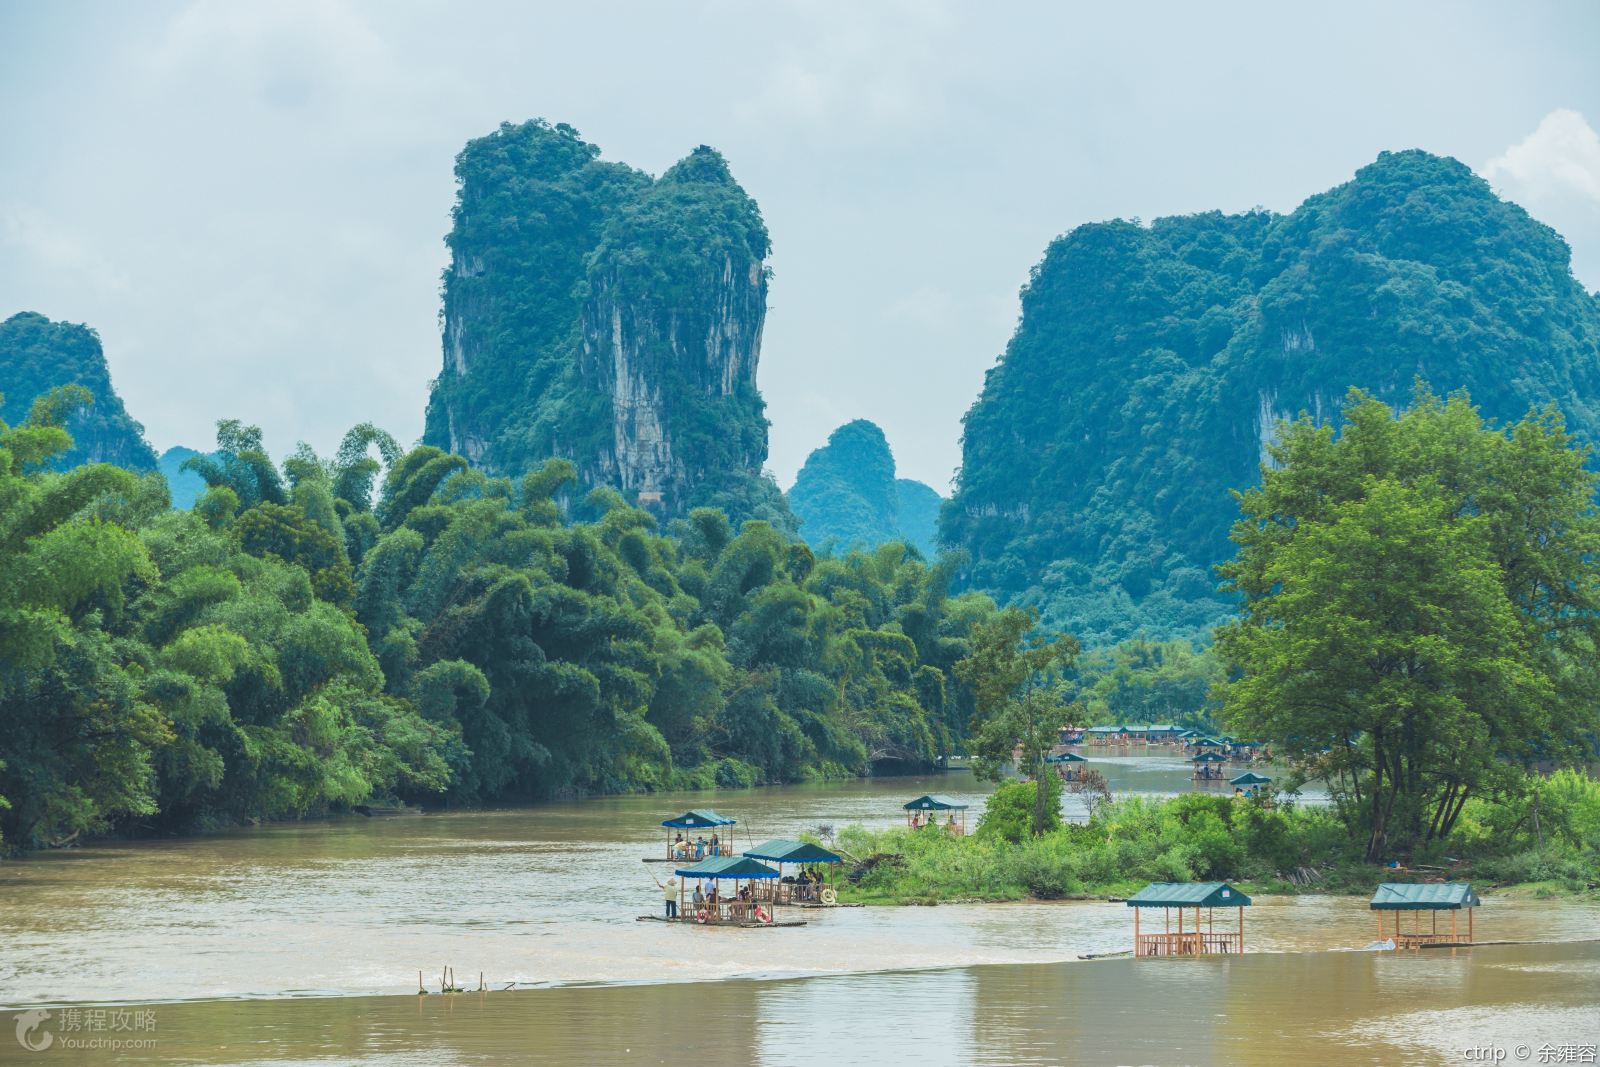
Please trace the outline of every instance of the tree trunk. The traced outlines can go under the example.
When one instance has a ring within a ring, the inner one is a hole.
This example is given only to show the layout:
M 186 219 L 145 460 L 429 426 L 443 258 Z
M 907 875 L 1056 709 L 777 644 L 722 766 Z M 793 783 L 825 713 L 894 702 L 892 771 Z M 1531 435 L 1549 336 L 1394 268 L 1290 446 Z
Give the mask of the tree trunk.
M 1045 822 L 1047 791 L 1047 785 L 1044 778 L 1046 767 L 1042 759 L 1036 757 L 1034 764 L 1034 775 L 1036 784 L 1032 831 L 1034 836 L 1039 836 L 1044 832 Z

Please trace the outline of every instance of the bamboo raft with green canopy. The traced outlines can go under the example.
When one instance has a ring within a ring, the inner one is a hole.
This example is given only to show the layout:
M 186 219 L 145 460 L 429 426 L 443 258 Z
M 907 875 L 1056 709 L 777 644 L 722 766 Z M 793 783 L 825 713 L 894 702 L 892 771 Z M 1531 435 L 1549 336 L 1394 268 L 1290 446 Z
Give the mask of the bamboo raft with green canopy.
M 1397 949 L 1414 949 L 1429 945 L 1471 944 L 1473 940 L 1473 909 L 1482 903 L 1468 883 L 1450 882 L 1446 883 L 1385 883 L 1378 886 L 1369 906 L 1377 917 L 1379 941 L 1392 936 Z M 1411 931 L 1402 930 L 1402 912 L 1415 913 Z M 1438 920 L 1440 911 L 1449 912 L 1449 930 L 1440 932 Z M 1458 926 L 1458 916 L 1464 909 L 1467 917 L 1464 937 Z M 1394 914 L 1393 933 L 1385 931 L 1386 913 Z M 1430 912 L 1430 923 L 1425 931 L 1421 920 L 1423 911 Z
M 1226 757 L 1216 751 L 1203 751 L 1192 757 L 1193 772 L 1191 776 L 1192 782 L 1218 784 L 1224 781 L 1223 765 L 1226 761 Z
M 1251 906 L 1251 898 L 1223 882 L 1198 883 L 1152 883 L 1127 900 L 1126 905 L 1134 910 L 1134 954 L 1135 958 L 1235 954 L 1244 952 L 1244 908 Z M 1165 925 L 1161 933 L 1141 933 L 1141 909 L 1163 909 Z M 1215 910 L 1237 908 L 1235 927 L 1218 929 L 1215 920 Z M 1185 914 L 1191 908 L 1193 912 L 1192 924 L 1185 930 Z M 1205 912 L 1204 929 L 1202 925 L 1202 908 Z M 1176 916 L 1176 931 L 1173 927 L 1174 912 Z
M 1229 784 L 1234 787 L 1236 795 L 1252 799 L 1257 799 L 1266 807 L 1271 807 L 1271 792 L 1267 787 L 1274 781 L 1271 777 L 1251 771 L 1246 771 L 1229 780 Z
M 718 829 L 736 825 L 737 820 L 723 816 L 709 809 L 692 809 L 684 813 L 662 821 L 661 826 L 666 828 L 666 849 L 662 857 L 644 857 L 643 863 L 685 862 L 723 855 L 732 851 L 731 833 L 729 840 L 722 840 Z M 683 836 L 685 831 L 710 831 L 712 836 L 703 854 L 696 855 L 696 842 Z
M 1073 752 L 1063 752 L 1063 753 L 1047 755 L 1044 759 L 1045 763 L 1053 765 L 1059 778 L 1065 782 L 1073 782 L 1080 781 L 1088 761 L 1085 757 Z
M 639 921 L 679 922 L 707 926 L 734 926 L 744 928 L 769 928 L 803 926 L 804 920 L 777 920 L 772 903 L 756 899 L 753 887 L 756 883 L 778 879 L 779 871 L 755 859 L 743 856 L 723 856 L 704 860 L 699 863 L 675 869 L 673 873 L 677 877 L 678 904 L 676 917 L 638 916 Z M 732 882 L 732 892 L 724 892 L 724 883 Z M 702 899 L 694 899 L 697 891 Z
M 775 880 L 762 880 L 754 885 L 757 898 L 776 904 L 817 903 L 831 905 L 837 902 L 836 891 L 821 878 L 819 866 L 843 863 L 843 858 L 819 845 L 793 839 L 775 839 L 760 844 L 743 852 L 744 857 L 773 864 L 777 867 L 779 877 Z M 785 876 L 785 864 L 800 864 L 800 874 Z M 818 875 L 814 878 L 806 876 L 808 866 Z
M 926 794 L 906 803 L 903 807 L 906 813 L 908 828 L 917 829 L 934 825 L 938 819 L 938 813 L 945 813 L 944 829 L 955 836 L 964 836 L 966 832 L 966 813 L 968 805 L 942 794 Z

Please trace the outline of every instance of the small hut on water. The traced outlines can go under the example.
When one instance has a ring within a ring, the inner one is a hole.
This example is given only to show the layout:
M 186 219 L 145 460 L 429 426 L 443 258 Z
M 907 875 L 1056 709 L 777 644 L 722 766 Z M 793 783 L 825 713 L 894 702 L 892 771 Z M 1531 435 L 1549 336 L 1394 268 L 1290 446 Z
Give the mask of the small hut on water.
M 692 809 L 683 814 L 662 821 L 661 825 L 666 829 L 666 851 L 664 860 L 654 860 L 647 858 L 645 862 L 689 861 L 718 856 L 731 851 L 732 841 L 722 837 L 718 830 L 736 825 L 737 820 L 725 817 L 709 809 Z M 710 832 L 711 838 L 703 852 L 697 853 L 694 831 Z M 683 831 L 691 831 L 686 838 Z
M 937 824 L 940 812 L 945 814 L 944 829 L 956 836 L 964 836 L 966 832 L 966 813 L 968 805 L 942 794 L 927 794 L 906 803 L 904 807 L 908 826 L 914 829 Z
M 1248 896 L 1222 882 L 1200 883 L 1152 883 L 1127 900 L 1127 906 L 1134 909 L 1134 957 L 1175 956 L 1193 956 L 1242 953 L 1244 949 L 1244 909 L 1253 903 Z M 1141 909 L 1163 909 L 1165 923 L 1163 933 L 1142 933 L 1140 926 Z M 1219 908 L 1237 908 L 1236 926 L 1230 930 L 1224 913 L 1224 929 L 1217 930 L 1214 912 Z M 1185 911 L 1193 908 L 1192 926 L 1185 930 Z M 1172 928 L 1174 911 L 1176 915 L 1176 931 Z M 1202 908 L 1206 914 L 1202 930 Z
M 1398 949 L 1417 948 L 1431 944 L 1470 944 L 1473 940 L 1473 909 L 1482 903 L 1468 883 L 1448 882 L 1444 883 L 1385 883 L 1379 885 L 1369 905 L 1377 917 L 1379 941 L 1392 936 Z M 1401 929 L 1401 912 L 1414 912 L 1413 930 L 1405 931 Z M 1439 911 L 1449 911 L 1449 931 L 1441 932 L 1438 927 Z M 1385 912 L 1395 915 L 1392 935 L 1385 930 Z M 1458 916 L 1463 909 L 1467 918 L 1464 938 L 1458 926 Z M 1425 931 L 1420 919 L 1424 911 L 1430 912 L 1430 923 Z
M 806 877 L 807 866 L 820 875 L 821 866 L 842 863 L 842 857 L 818 845 L 796 840 L 777 839 L 764 842 L 744 852 L 745 857 L 775 864 L 780 875 L 776 881 L 766 880 L 755 885 L 758 896 L 775 904 L 784 904 L 820 902 L 833 903 L 832 893 L 821 878 Z M 800 864 L 800 873 L 790 876 L 784 874 L 784 864 Z

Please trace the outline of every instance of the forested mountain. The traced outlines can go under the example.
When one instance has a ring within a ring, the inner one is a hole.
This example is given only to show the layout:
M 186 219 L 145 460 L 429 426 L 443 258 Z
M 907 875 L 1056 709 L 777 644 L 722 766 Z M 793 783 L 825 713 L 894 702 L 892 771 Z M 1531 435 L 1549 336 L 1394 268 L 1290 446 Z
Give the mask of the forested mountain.
M 720 510 L 695 509 L 663 535 L 654 516 L 603 487 L 577 508 L 593 521 L 571 522 L 556 502 L 576 477 L 571 462 L 552 459 L 517 480 L 492 477 L 429 445 L 402 452 L 390 436 L 366 424 L 352 429 L 335 455 L 320 458 L 305 446 L 275 465 L 255 428 L 224 420 L 214 452 L 188 460 L 207 486 L 190 511 L 170 511 L 163 480 L 93 463 L 56 474 L 46 461 L 71 445 L 54 403 L 12 428 L 0 421 L 0 787 L 0 847 L 27 847 L 117 828 L 167 831 L 347 808 L 373 797 L 468 804 L 599 791 L 739 785 L 934 767 L 959 743 L 973 712 L 971 691 L 953 675 L 973 629 L 996 612 L 986 595 L 950 595 L 950 566 L 925 562 L 896 544 L 824 559 L 758 519 L 735 528 Z
M 873 546 L 898 539 L 911 543 L 928 559 L 936 554 L 935 521 L 942 500 L 934 490 L 920 482 L 897 478 L 894 458 L 882 430 L 871 421 L 858 419 L 839 427 L 830 436 L 827 444 L 811 453 L 787 495 L 790 506 L 801 523 L 800 534 L 812 548 Z
M 156 466 L 168 483 L 173 508 L 179 510 L 189 510 L 198 497 L 206 488 L 206 484 L 199 474 L 185 466 L 187 461 L 203 455 L 193 449 L 182 446 L 175 446 L 161 453 Z
M 21 312 L 0 323 L 0 420 L 15 425 L 25 420 L 34 401 L 58 385 L 78 385 L 86 389 L 92 402 L 79 406 L 66 422 L 75 443 L 69 452 L 53 456 L 50 462 L 59 470 L 89 462 L 103 462 L 141 472 L 155 469 L 156 455 L 145 440 L 142 425 L 130 417 L 114 389 L 97 332 L 83 325 L 52 321 L 37 312 Z
M 1195 634 L 1232 608 L 1216 594 L 1212 565 L 1229 555 L 1226 536 L 1238 510 L 1228 490 L 1255 485 L 1278 419 L 1303 411 L 1331 419 L 1351 385 L 1404 404 L 1419 377 L 1441 393 L 1465 387 L 1488 417 L 1519 417 L 1532 405 L 1556 404 L 1581 440 L 1600 440 L 1600 301 L 1574 279 L 1565 242 L 1454 159 L 1407 151 L 1383 154 L 1346 184 L 1310 198 L 1291 214 L 1219 214 L 1082 225 L 1052 243 L 1022 292 L 1022 322 L 964 421 L 964 453 L 957 491 L 941 514 L 943 540 L 970 550 L 972 584 L 1041 610 L 1045 622 L 1098 644 L 1141 631 L 1152 637 Z
M 938 516 L 944 500 L 935 489 L 922 482 L 910 479 L 897 478 L 895 483 L 899 505 L 897 523 L 900 536 L 917 547 L 925 556 L 932 558 L 938 550 Z
M 736 182 L 719 153 L 703 145 L 658 178 L 599 158 L 599 150 L 566 125 L 533 120 L 470 142 L 457 158 L 458 193 L 444 285 L 444 362 L 429 403 L 424 442 L 460 454 L 490 475 L 520 476 L 553 455 L 573 461 L 581 486 L 611 486 L 631 501 L 670 518 L 706 504 L 723 508 L 736 521 L 757 516 L 789 531 L 794 523 L 773 481 L 763 475 L 768 425 L 755 381 L 766 309 L 769 239 L 757 205 Z

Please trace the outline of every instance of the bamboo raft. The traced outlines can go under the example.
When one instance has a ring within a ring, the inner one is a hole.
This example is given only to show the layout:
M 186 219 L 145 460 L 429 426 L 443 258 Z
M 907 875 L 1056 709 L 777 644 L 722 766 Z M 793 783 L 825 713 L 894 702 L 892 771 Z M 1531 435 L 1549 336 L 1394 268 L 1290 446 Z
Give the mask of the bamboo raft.
M 660 915 L 643 915 L 635 917 L 638 922 L 655 922 L 701 926 L 706 928 L 731 927 L 746 929 L 759 929 L 797 927 L 807 925 L 807 920 L 777 920 L 770 922 L 746 921 L 726 921 L 702 924 L 691 918 L 682 918 L 670 919 Z

